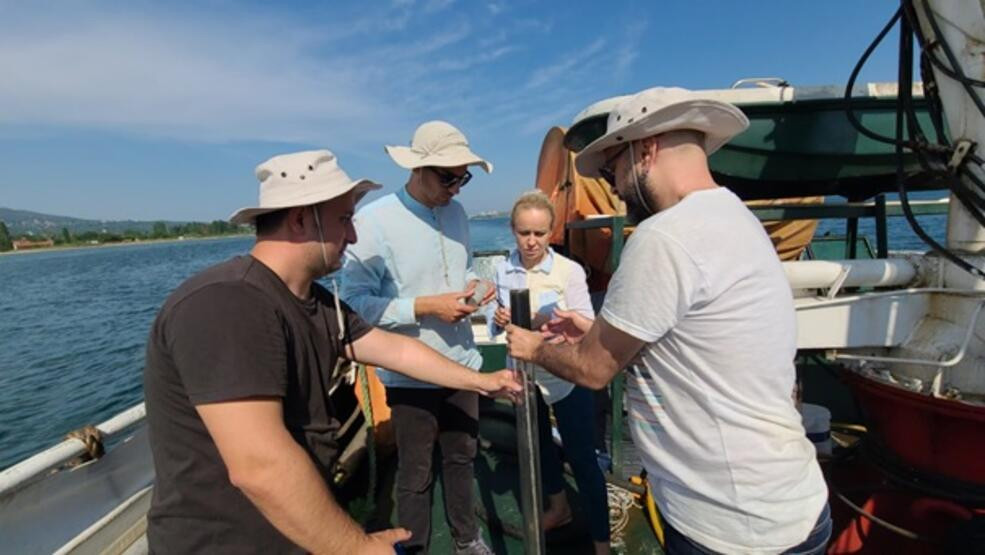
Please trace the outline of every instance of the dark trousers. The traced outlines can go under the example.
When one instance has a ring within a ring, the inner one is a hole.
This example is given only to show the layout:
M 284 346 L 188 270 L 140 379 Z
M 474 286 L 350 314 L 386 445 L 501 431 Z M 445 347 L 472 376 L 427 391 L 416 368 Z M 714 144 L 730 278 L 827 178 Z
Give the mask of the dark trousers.
M 594 448 L 592 414 L 593 416 L 594 392 L 577 385 L 569 395 L 552 405 L 563 446 L 564 457 L 570 465 L 578 488 L 581 504 L 588 516 L 589 532 L 594 542 L 608 542 L 610 538 L 609 513 L 605 480 L 598 463 Z M 563 469 L 559 451 L 552 438 L 548 406 L 537 390 L 540 463 L 544 491 L 548 496 L 560 493 L 564 488 Z
M 825 551 L 832 532 L 832 523 L 829 504 L 825 504 L 823 509 L 807 539 L 800 544 L 783 552 L 781 555 L 822 555 Z M 706 548 L 689 538 L 674 528 L 666 520 L 660 518 L 664 528 L 665 538 L 664 552 L 669 555 L 717 555 L 717 553 Z
M 449 389 L 395 388 L 387 387 L 387 400 L 391 410 L 398 451 L 398 467 L 396 481 L 396 493 L 398 525 L 412 532 L 413 536 L 405 545 L 409 552 L 428 551 L 431 527 L 431 506 L 433 483 L 432 461 L 436 440 L 440 447 L 445 511 L 453 538 L 462 543 L 474 540 L 479 534 L 474 508 L 473 461 L 476 455 L 478 426 L 478 397 L 476 393 Z

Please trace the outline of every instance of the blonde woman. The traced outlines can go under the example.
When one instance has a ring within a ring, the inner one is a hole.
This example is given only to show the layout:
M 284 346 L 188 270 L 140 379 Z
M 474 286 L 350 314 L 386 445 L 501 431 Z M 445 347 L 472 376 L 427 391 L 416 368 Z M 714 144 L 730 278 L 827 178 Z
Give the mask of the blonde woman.
M 565 490 L 560 454 L 552 439 L 548 405 L 553 408 L 563 446 L 564 456 L 572 468 L 580 497 L 590 524 L 589 528 L 597 553 L 609 553 L 609 521 L 605 481 L 597 462 L 593 438 L 594 395 L 591 391 L 557 377 L 539 367 L 534 371 L 538 389 L 538 423 L 541 459 L 541 473 L 548 504 L 543 520 L 545 531 L 571 522 L 572 512 Z M 529 288 L 533 323 L 537 326 L 549 319 L 555 308 L 577 312 L 587 318 L 594 318 L 584 271 L 579 264 L 553 251 L 548 243 L 555 216 L 554 209 L 547 196 L 537 190 L 521 195 L 514 205 L 511 214 L 511 227 L 517 246 L 496 268 L 496 307 L 488 309 L 491 335 L 498 335 L 510 322 L 509 291 L 516 288 Z

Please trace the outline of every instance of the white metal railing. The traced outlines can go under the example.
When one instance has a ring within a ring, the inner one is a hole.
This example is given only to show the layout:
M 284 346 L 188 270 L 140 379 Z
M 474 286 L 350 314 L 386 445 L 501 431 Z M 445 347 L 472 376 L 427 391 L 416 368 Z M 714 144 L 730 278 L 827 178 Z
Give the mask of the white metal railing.
M 982 309 L 985 305 L 985 301 L 981 301 L 977 305 L 966 328 L 965 336 L 957 353 L 945 360 L 919 359 L 900 357 L 891 357 L 871 355 L 857 355 L 842 353 L 835 354 L 833 358 L 839 360 L 849 360 L 871 362 L 879 362 L 891 364 L 904 364 L 937 367 L 937 371 L 931 383 L 931 392 L 933 396 L 940 397 L 944 369 L 955 366 L 962 361 L 965 356 Z
M 35 478 L 46 473 L 50 470 L 79 456 L 86 452 L 83 442 L 77 439 L 69 438 L 3 471 L 0 475 L 0 497 L 15 491 Z M 146 413 L 145 404 L 141 402 L 96 426 L 103 435 L 104 439 L 108 439 L 145 419 Z

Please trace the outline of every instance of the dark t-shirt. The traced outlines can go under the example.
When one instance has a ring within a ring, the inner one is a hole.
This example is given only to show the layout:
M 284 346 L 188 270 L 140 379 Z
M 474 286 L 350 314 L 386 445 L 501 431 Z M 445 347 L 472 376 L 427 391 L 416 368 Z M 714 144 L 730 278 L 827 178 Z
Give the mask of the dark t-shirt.
M 144 379 L 147 414 L 156 479 L 147 529 L 151 552 L 170 553 L 214 552 L 243 553 L 277 553 L 302 551 L 271 525 L 245 495 L 230 483 L 226 468 L 211 438 L 194 405 L 259 396 L 282 397 L 285 425 L 297 442 L 307 451 L 327 482 L 338 451 L 336 436 L 339 424 L 328 394 L 337 360 L 343 353 L 333 296 L 316 283 L 307 302 L 296 298 L 275 273 L 251 256 L 242 256 L 210 268 L 186 281 L 169 296 L 154 322 L 148 342 Z M 354 341 L 373 329 L 345 305 L 341 305 L 347 330 L 345 341 Z

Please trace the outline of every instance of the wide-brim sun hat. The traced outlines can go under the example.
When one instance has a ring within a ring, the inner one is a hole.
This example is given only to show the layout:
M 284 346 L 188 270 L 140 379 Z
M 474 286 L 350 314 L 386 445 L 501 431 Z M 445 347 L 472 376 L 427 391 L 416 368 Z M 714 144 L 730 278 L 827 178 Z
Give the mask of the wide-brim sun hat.
M 492 173 L 493 165 L 473 152 L 464 134 L 454 126 L 446 122 L 437 120 L 423 123 L 416 129 L 409 147 L 388 145 L 384 149 L 399 166 L 411 170 L 422 167 L 454 167 L 478 165 L 488 173 Z
M 367 179 L 351 179 L 339 165 L 336 157 L 330 150 L 313 150 L 275 156 L 257 166 L 255 173 L 259 183 L 259 206 L 238 209 L 229 219 L 234 224 L 252 223 L 260 215 L 287 208 L 314 205 L 340 196 L 354 190 L 358 200 L 369 191 L 381 188 L 379 184 Z
M 592 142 L 605 134 L 607 126 L 608 114 L 617 106 L 629 98 L 629 95 L 623 95 L 602 100 L 591 104 L 575 116 L 571 125 L 565 133 L 564 140 L 564 147 L 577 154 Z
M 610 147 L 676 130 L 696 130 L 704 135 L 703 147 L 707 155 L 711 155 L 734 137 L 749 128 L 749 121 L 739 108 L 731 104 L 709 98 L 702 98 L 699 93 L 676 87 L 657 87 L 642 91 L 625 99 L 609 112 L 605 134 L 587 145 L 576 157 L 576 166 L 580 174 L 589 177 L 600 177 L 598 170 L 605 161 L 604 151 Z

